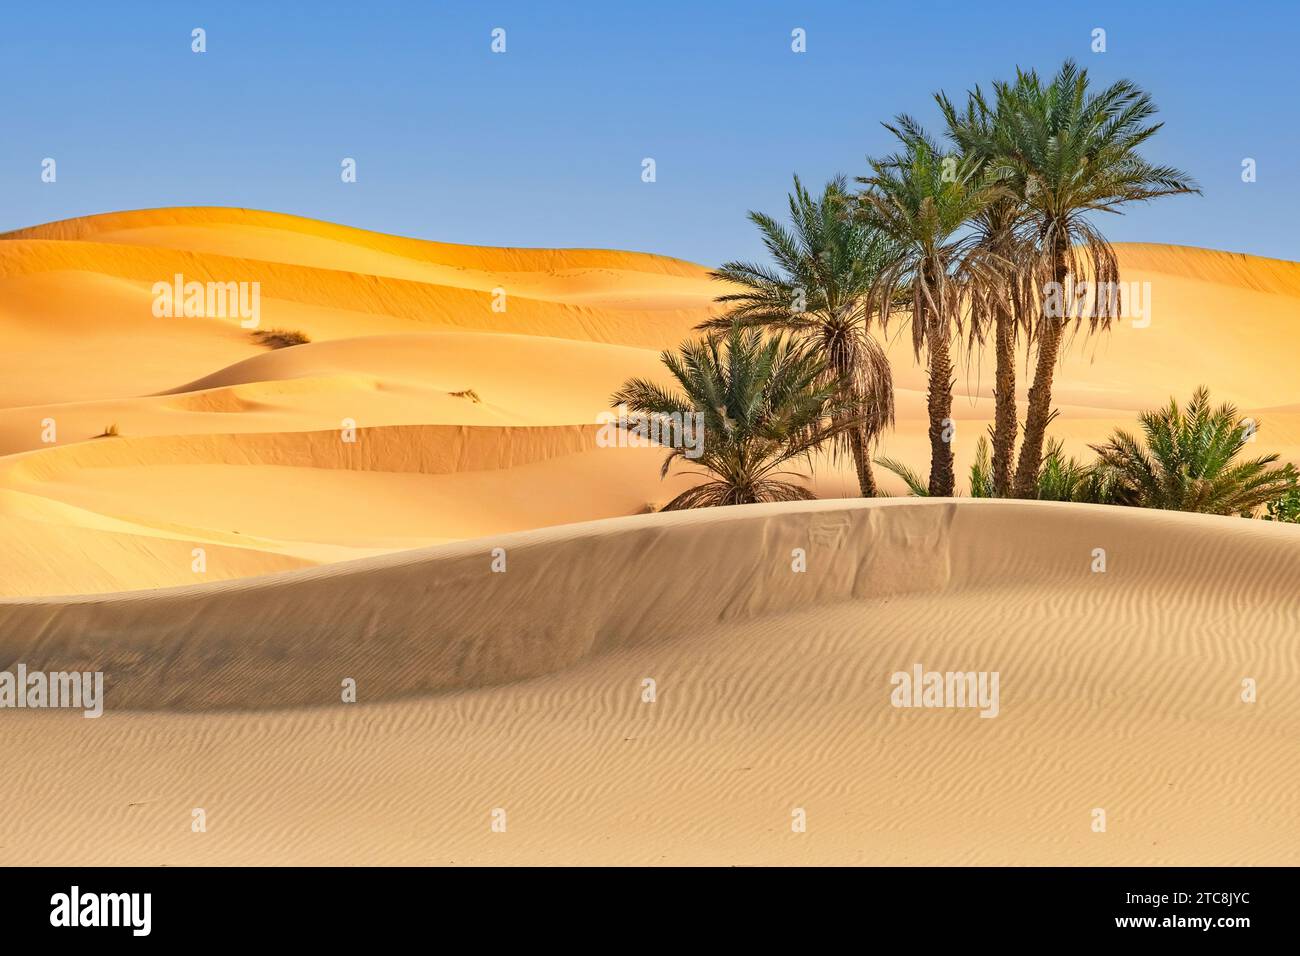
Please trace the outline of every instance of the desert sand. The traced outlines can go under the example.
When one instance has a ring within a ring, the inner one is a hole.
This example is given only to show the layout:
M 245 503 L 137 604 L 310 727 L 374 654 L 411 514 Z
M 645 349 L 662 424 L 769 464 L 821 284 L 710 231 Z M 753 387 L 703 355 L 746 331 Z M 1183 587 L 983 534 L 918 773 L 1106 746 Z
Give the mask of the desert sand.
M 113 212 L 0 236 L 0 667 L 105 670 L 106 715 L 0 710 L 0 863 L 949 863 L 1300 863 L 1300 529 L 1244 520 L 1047 503 L 830 499 L 854 491 L 845 469 L 821 461 L 812 482 L 823 502 L 650 515 L 690 478 L 659 479 L 660 449 L 597 447 L 595 419 L 627 376 L 662 376 L 656 353 L 690 335 L 721 289 L 700 265 L 648 254 L 594 250 L 488 249 L 396 238 L 270 212 L 206 208 Z M 1204 384 L 1262 422 L 1258 447 L 1300 463 L 1300 418 L 1290 352 L 1300 308 L 1300 264 L 1175 246 L 1120 245 L 1125 280 L 1150 283 L 1151 323 L 1074 344 L 1057 376 L 1055 433 L 1076 454 L 1148 408 Z M 304 331 L 311 343 L 269 352 L 233 319 L 154 317 L 151 285 L 173 276 L 261 283 L 261 327 Z M 891 707 L 889 673 L 917 665 L 1001 673 L 1000 715 Z M 924 466 L 924 380 L 899 329 L 890 330 L 900 418 L 881 451 Z M 959 473 L 991 416 L 989 356 L 974 356 L 957 385 Z M 1243 678 L 1258 683 L 1257 703 L 1239 700 Z M 506 549 L 508 571 L 490 570 L 492 548 Z M 206 810 L 208 832 L 191 832 L 192 809 Z M 791 571 L 793 548 L 807 551 L 807 573 Z M 1093 809 L 1107 810 L 1107 832 L 1091 831 Z M 1093 549 L 1107 550 L 1107 572 L 1092 572 Z M 491 831 L 493 809 L 507 811 L 507 832 Z M 808 832 L 791 832 L 791 811 L 802 808 Z M 357 704 L 340 700 L 346 678 L 356 680 Z

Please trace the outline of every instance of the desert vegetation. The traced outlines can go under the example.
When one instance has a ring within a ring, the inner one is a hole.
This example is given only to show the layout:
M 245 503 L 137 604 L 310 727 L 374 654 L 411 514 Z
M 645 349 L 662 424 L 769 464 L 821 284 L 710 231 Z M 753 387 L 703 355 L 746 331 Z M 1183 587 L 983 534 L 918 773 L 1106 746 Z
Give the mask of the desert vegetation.
M 641 415 L 655 415 L 680 421 L 702 412 L 703 446 L 697 458 L 688 458 L 685 446 L 673 446 L 661 470 L 665 476 L 676 461 L 693 463 L 706 480 L 669 501 L 662 511 L 710 506 L 808 499 L 814 497 L 806 488 L 787 479 L 796 475 L 789 466 L 802 462 L 811 468 L 811 452 L 863 425 L 852 408 L 851 385 L 833 375 L 822 357 L 787 335 L 764 336 L 761 330 L 734 325 L 723 335 L 683 343 L 676 353 L 664 352 L 663 360 L 679 388 L 670 390 L 645 379 L 632 379 L 612 399 Z
M 1118 429 L 1087 461 L 1066 455 L 1061 441 L 1052 437 L 1054 372 L 1068 340 L 1106 331 L 1115 315 L 1113 302 L 1082 310 L 1061 306 L 1061 290 L 1083 281 L 1097 288 L 1119 285 L 1117 255 L 1094 220 L 1161 197 L 1199 193 L 1196 183 L 1179 169 L 1146 161 L 1140 150 L 1160 129 L 1152 96 L 1127 79 L 1096 89 L 1085 71 L 1069 60 L 1051 77 L 1017 69 L 1014 79 L 972 89 L 962 98 L 934 94 L 944 131 L 938 139 L 907 113 L 883 125 L 895 142 L 894 152 L 870 159 L 854 190 L 841 175 L 813 194 L 796 175 L 785 224 L 767 213 L 749 213 L 772 263 L 728 261 L 712 274 L 737 290 L 718 296 L 726 311 L 698 327 L 704 338 L 663 359 L 686 394 L 669 396 L 646 381 L 631 382 L 612 399 L 649 412 L 705 409 L 712 445 L 700 463 L 710 481 L 672 502 L 674 508 L 810 497 L 808 491 L 770 477 L 773 469 L 797 457 L 808 461 L 820 447 L 851 457 L 862 497 L 879 494 L 872 463 L 900 477 L 916 496 L 958 495 L 952 439 L 953 386 L 960 357 L 991 345 L 995 358 L 993 425 L 977 444 L 967 486 L 969 495 L 1097 503 L 1298 520 L 1300 507 L 1295 468 L 1272 456 L 1242 457 L 1258 425 L 1241 421 L 1232 405 L 1210 406 L 1208 389 L 1199 389 L 1188 401 L 1141 414 L 1139 435 Z M 914 357 L 926 370 L 929 467 L 926 473 L 871 451 L 894 422 L 893 373 L 878 337 L 908 322 Z M 794 407 L 789 377 L 771 374 L 769 368 L 814 375 L 803 384 Z M 1017 367 L 1030 371 L 1026 407 L 1017 407 Z
M 302 331 L 281 329 L 260 329 L 254 330 L 251 334 L 259 343 L 267 346 L 272 349 L 279 349 L 308 343 L 311 341 L 308 335 Z

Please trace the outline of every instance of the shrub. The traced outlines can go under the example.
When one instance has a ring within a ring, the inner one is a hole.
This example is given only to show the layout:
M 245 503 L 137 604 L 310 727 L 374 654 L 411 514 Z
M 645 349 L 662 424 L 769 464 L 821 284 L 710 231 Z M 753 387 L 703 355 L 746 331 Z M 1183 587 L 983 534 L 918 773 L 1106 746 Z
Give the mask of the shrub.
M 252 335 L 262 344 L 274 349 L 289 347 L 309 343 L 311 339 L 302 331 L 279 329 L 271 329 L 265 330 L 259 329 L 253 331 Z
M 1264 520 L 1291 523 L 1300 523 L 1300 481 L 1295 481 L 1281 496 L 1267 503 L 1263 516 Z

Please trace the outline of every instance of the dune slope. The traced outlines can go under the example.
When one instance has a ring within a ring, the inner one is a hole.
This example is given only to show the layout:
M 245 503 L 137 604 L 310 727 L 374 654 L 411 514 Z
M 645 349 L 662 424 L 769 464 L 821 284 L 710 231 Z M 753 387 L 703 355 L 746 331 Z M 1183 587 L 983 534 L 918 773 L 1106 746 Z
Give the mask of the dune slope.
M 1300 862 L 1294 822 L 1300 810 L 1300 658 L 1293 584 L 1300 571 L 1300 529 L 1229 519 L 1023 502 L 899 502 L 821 502 L 615 519 L 378 557 L 262 579 L 147 594 L 0 603 L 0 657 L 39 666 L 102 668 L 107 674 L 107 714 L 8 712 L 0 759 L 20 770 L 0 780 L 0 805 L 10 809 L 0 862 L 232 863 L 976 863 L 1215 864 Z M 915 666 L 1000 673 L 999 715 L 985 720 L 975 710 L 893 708 L 889 675 Z M 206 811 L 209 832 L 190 832 L 192 808 Z M 505 548 L 507 571 L 492 572 L 490 547 Z M 340 701 L 344 678 L 356 680 L 358 704 Z M 1239 699 L 1244 677 L 1257 681 L 1257 703 Z M 791 549 L 806 549 L 807 572 L 791 571 Z M 808 832 L 791 832 L 792 811 L 806 811 Z M 1091 831 L 1094 808 L 1106 810 L 1107 832 Z M 494 809 L 506 810 L 507 832 L 490 830 Z M 1106 573 L 1092 572 L 1096 547 L 1107 550 Z
M 69 711 L 0 710 L 0 864 L 501 863 L 1298 864 L 1300 804 L 1300 528 L 1244 520 L 1028 502 L 847 500 L 648 515 L 696 478 L 658 475 L 663 449 L 602 445 L 595 420 L 628 377 L 664 378 L 658 357 L 718 308 L 706 268 L 666 257 L 605 250 L 491 249 L 409 239 L 255 210 L 195 208 L 111 213 L 33 227 L 0 237 L 0 667 L 104 672 L 108 711 L 93 721 Z M 1204 383 L 1262 423 L 1254 450 L 1300 462 L 1300 412 L 1287 343 L 1300 331 L 1300 265 L 1206 250 L 1135 244 L 1118 247 L 1125 280 L 1142 290 L 1143 313 L 1070 347 L 1057 374 L 1055 435 L 1076 455 L 1143 410 Z M 232 317 L 155 318 L 151 288 L 179 273 L 198 281 L 259 283 L 261 327 L 304 332 L 310 343 L 270 352 Z M 890 674 L 915 667 L 999 673 L 999 712 L 892 707 Z M 887 341 L 898 391 L 898 424 L 879 451 L 925 465 L 925 377 L 897 326 Z M 991 355 L 976 349 L 959 376 L 955 409 L 959 474 L 991 417 Z M 843 463 L 821 461 L 809 482 L 824 499 L 856 491 Z
M 700 266 L 661 256 L 605 250 L 493 249 L 395 237 L 297 217 L 246 209 L 182 208 L 111 213 L 36 226 L 0 236 L 0 332 L 5 342 L 0 381 L 0 596 L 92 593 L 224 580 L 460 539 L 643 511 L 664 504 L 693 478 L 658 479 L 661 452 L 598 445 L 593 426 L 615 389 L 630 376 L 664 380 L 658 350 L 672 347 L 717 308 L 712 299 L 724 289 Z M 1099 338 L 1075 338 L 1056 376 L 1054 435 L 1080 457 L 1116 427 L 1131 428 L 1138 412 L 1206 384 L 1260 423 L 1257 448 L 1300 463 L 1300 418 L 1285 341 L 1294 340 L 1300 311 L 1300 268 L 1298 264 L 1205 250 L 1136 244 L 1117 248 L 1140 309 Z M 199 281 L 259 282 L 261 327 L 302 331 L 311 343 L 270 352 L 232 317 L 158 318 L 152 313 L 152 286 L 177 274 Z M 901 328 L 894 327 L 887 341 L 897 384 L 898 424 L 879 451 L 923 468 L 927 458 L 924 375 Z M 992 417 L 990 354 L 977 348 L 959 375 L 954 411 L 959 475 Z M 810 483 L 821 496 L 853 495 L 857 484 L 840 461 L 819 461 Z M 190 570 L 194 547 L 223 549 L 201 573 Z M 883 470 L 879 480 L 893 494 L 903 486 Z

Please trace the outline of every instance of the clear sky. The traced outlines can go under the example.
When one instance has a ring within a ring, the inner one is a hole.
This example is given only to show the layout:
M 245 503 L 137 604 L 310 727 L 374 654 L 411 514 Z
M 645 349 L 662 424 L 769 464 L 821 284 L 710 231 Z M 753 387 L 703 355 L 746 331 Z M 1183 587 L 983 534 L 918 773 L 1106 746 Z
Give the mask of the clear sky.
M 1101 222 L 1112 240 L 1166 241 L 1300 260 L 1300 4 L 1295 0 L 1110 2 L 884 2 L 456 0 L 336 2 L 131 2 L 5 3 L 0 17 L 1 229 L 110 210 L 172 205 L 252 206 L 442 241 L 500 245 L 614 247 L 660 252 L 711 264 L 762 255 L 745 210 L 781 211 L 792 172 L 815 184 L 838 172 L 854 176 L 890 144 L 879 122 L 902 110 L 934 122 L 931 94 L 1010 76 L 1017 64 L 1047 72 L 1074 56 L 1100 81 L 1130 77 L 1152 93 L 1167 124 L 1148 149 L 1149 158 L 1182 167 L 1201 182 L 1205 197 L 1174 197 Z M 207 53 L 191 53 L 192 28 L 207 29 Z M 340 181 L 342 158 L 357 159 L 357 183 Z M 506 54 L 491 53 L 491 30 L 506 29 Z M 41 160 L 57 160 L 57 183 L 41 182 Z M 807 53 L 791 52 L 791 30 L 806 29 Z M 1257 182 L 1241 182 L 1244 157 L 1257 160 Z M 1090 51 L 1095 27 L 1106 29 L 1107 52 Z M 644 157 L 655 158 L 657 182 L 641 182 Z

